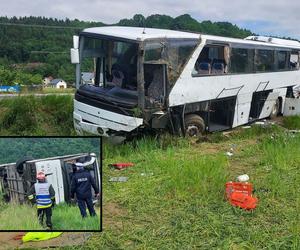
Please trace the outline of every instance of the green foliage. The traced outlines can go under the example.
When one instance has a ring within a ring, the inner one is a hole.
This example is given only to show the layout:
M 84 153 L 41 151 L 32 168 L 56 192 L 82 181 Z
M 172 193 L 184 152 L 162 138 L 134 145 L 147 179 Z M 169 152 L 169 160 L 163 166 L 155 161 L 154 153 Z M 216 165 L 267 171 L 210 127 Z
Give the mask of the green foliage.
M 154 28 L 160 28 L 198 32 L 214 35 L 227 36 L 229 37 L 244 38 L 252 34 L 252 32 L 248 30 L 239 28 L 239 27 L 228 22 L 215 22 L 207 21 L 199 22 L 191 17 L 188 13 L 175 18 L 165 15 L 161 15 L 157 14 L 151 15 L 145 18 L 143 15 L 139 14 L 130 19 L 123 19 L 119 21 L 118 25 L 125 26 L 145 27 Z
M 24 156 L 30 156 L 34 158 L 43 158 L 74 154 L 79 153 L 87 153 L 91 152 L 96 153 L 99 157 L 100 153 L 100 138 L 54 138 L 20 138 L 16 137 L 14 138 L 0 138 L 0 145 L 1 149 L 0 156 L 0 164 L 15 162 Z
M 287 116 L 283 118 L 283 123 L 284 127 L 287 127 L 285 128 L 293 130 L 297 129 L 300 129 L 300 121 L 299 116 Z
M 26 97 L 20 97 L 9 99 L 4 99 L 0 101 L 0 110 L 3 110 L 0 114 L 0 134 L 5 135 L 49 135 L 47 136 L 56 135 L 75 135 L 75 132 L 73 128 L 73 119 L 72 115 L 73 109 L 73 96 L 62 96 L 50 95 L 43 97 L 36 97 L 32 96 Z

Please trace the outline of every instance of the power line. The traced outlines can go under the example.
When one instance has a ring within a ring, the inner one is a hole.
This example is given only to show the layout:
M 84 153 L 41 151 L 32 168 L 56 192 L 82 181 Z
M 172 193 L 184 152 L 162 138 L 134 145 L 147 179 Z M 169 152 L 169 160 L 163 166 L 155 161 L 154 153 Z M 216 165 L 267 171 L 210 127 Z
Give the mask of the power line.
M 69 26 L 65 26 L 49 25 L 41 25 L 29 24 L 13 23 L 0 23 L 0 25 L 5 26 L 17 26 L 26 27 L 41 28 L 45 28 L 62 29 L 76 29 L 81 30 L 87 27 L 81 27 Z

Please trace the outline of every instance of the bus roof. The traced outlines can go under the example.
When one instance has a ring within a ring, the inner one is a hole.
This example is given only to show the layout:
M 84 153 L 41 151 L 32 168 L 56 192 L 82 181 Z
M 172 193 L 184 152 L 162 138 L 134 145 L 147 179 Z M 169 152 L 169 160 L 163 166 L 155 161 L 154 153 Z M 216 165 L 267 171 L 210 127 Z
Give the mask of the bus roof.
M 82 31 L 85 33 L 91 33 L 97 35 L 101 35 L 108 36 L 136 41 L 142 41 L 146 39 L 164 38 L 195 39 L 205 38 L 205 39 L 218 42 L 248 44 L 265 46 L 274 47 L 293 48 L 300 49 L 300 41 L 298 46 L 296 41 L 293 45 L 286 42 L 278 43 L 267 42 L 255 40 L 250 40 L 226 37 L 216 36 L 212 35 L 208 35 L 197 33 L 188 32 L 171 30 L 164 29 L 148 28 L 137 27 L 119 26 L 105 26 L 103 27 L 99 27 L 87 28 Z M 285 41 L 282 39 L 276 39 L 278 40 Z
M 252 40 L 248 39 L 251 37 L 247 37 L 247 39 L 243 39 L 226 37 L 217 36 L 209 35 L 202 35 L 201 37 L 211 41 L 229 43 L 236 43 L 243 44 L 256 45 L 273 47 L 290 48 L 300 49 L 300 42 L 294 41 L 293 42 L 288 40 L 280 39 L 272 39 L 276 41 L 276 43 L 261 41 L 256 40 Z
M 102 27 L 88 28 L 83 30 L 83 32 L 115 37 L 132 40 L 138 40 L 142 41 L 146 39 L 161 38 L 181 38 L 198 39 L 200 38 L 200 34 L 178 31 L 164 29 L 146 28 L 136 27 L 114 26 L 104 26 L 106 27 Z

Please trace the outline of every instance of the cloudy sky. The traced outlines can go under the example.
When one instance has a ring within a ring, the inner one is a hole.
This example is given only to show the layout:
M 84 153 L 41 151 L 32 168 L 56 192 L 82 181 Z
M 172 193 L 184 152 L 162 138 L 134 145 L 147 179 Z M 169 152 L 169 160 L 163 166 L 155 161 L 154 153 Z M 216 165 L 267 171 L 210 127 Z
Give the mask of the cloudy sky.
M 93 21 L 101 21 L 107 23 L 114 23 L 123 18 L 129 18 L 138 13 L 142 14 L 146 16 L 153 14 L 166 14 L 175 17 L 179 15 L 188 13 L 194 18 L 200 21 L 204 20 L 219 21 L 229 21 L 241 27 L 250 29 L 254 32 L 264 35 L 290 36 L 295 38 L 300 39 L 300 29 L 299 25 L 300 17 L 300 1 L 266 0 L 193 0 L 186 1 L 178 0 L 76 0 L 66 0 L 62 1 L 56 0 L 36 0 L 32 1 L 24 0 L 0 0 L 0 15 L 3 16 L 41 16 L 61 18 L 66 18 Z

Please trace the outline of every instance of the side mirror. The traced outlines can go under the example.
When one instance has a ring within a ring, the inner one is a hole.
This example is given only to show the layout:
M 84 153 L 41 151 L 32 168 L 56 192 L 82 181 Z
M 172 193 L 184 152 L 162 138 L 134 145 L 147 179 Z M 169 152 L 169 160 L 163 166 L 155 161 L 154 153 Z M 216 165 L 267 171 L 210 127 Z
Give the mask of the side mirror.
M 71 48 L 70 53 L 71 59 L 71 63 L 74 64 L 79 64 L 80 60 L 79 62 L 79 51 L 77 47 L 77 49 L 73 48 Z
M 79 47 L 79 36 L 73 36 L 73 47 L 74 49 L 78 49 Z

